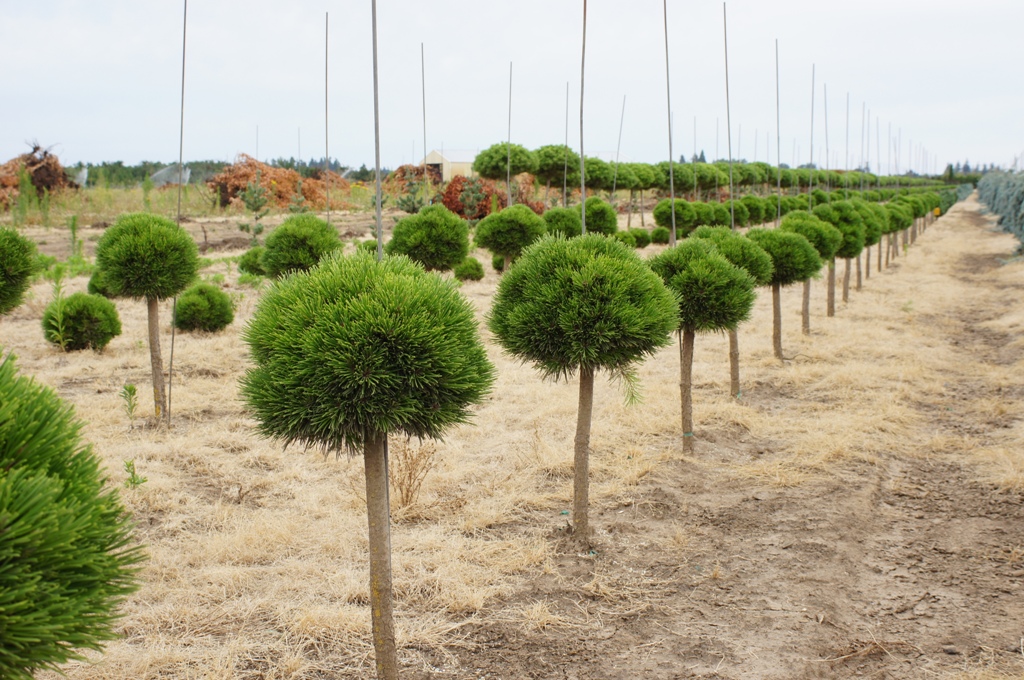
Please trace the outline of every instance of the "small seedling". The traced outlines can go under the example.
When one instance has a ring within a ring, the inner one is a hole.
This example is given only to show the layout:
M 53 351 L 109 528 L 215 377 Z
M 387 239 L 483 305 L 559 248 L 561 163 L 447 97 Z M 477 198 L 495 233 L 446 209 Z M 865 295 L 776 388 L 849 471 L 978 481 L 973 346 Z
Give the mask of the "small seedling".
M 261 173 L 257 171 L 255 180 L 248 182 L 245 189 L 239 194 L 247 210 L 253 213 L 253 224 L 239 224 L 239 230 L 252 235 L 254 245 L 259 245 L 258 236 L 263 232 L 264 226 L 258 221 L 270 211 L 266 207 L 268 202 L 267 191 L 260 183 Z
M 120 393 L 123 403 L 124 410 L 130 422 L 130 429 L 134 429 L 134 424 L 138 403 L 136 385 L 127 382 L 123 387 Z
M 136 489 L 147 481 L 148 481 L 146 477 L 139 476 L 136 471 L 134 459 L 123 460 L 124 469 L 128 476 L 124 483 L 125 488 Z

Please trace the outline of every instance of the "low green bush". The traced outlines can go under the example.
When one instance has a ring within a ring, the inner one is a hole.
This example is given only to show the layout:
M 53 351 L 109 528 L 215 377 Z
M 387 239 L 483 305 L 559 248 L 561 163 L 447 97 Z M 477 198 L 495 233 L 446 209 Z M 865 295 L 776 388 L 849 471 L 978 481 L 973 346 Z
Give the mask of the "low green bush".
M 548 232 L 554 234 L 561 234 L 567 238 L 576 237 L 581 235 L 582 223 L 580 210 L 571 208 L 553 208 L 546 211 L 542 216 L 546 223 Z
M 242 255 L 238 262 L 238 270 L 241 272 L 261 276 L 267 275 L 265 269 L 263 268 L 262 259 L 265 250 L 264 246 L 253 246 Z
M 121 334 L 122 327 L 115 305 L 104 296 L 79 292 L 66 297 L 60 297 L 52 301 L 44 311 L 42 319 L 44 338 L 50 343 L 61 346 L 65 351 L 77 351 L 86 349 L 101 350 L 115 337 Z
M 295 271 L 304 271 L 312 268 L 326 255 L 341 248 L 342 244 L 335 230 L 325 221 L 310 214 L 297 214 L 288 218 L 267 237 L 261 263 L 267 276 L 278 278 Z
M 505 260 L 504 256 L 499 254 L 495 254 L 492 258 L 492 267 L 496 272 L 500 273 L 504 271 Z
M 24 295 L 30 284 L 33 274 L 37 272 L 36 246 L 14 229 L 2 228 L 0 232 L 0 315 L 6 314 L 22 303 Z
M 629 233 L 634 237 L 637 248 L 646 248 L 651 242 L 651 235 L 648 230 L 640 228 L 630 229 Z
M 178 330 L 216 332 L 222 330 L 234 320 L 233 305 L 229 295 L 215 285 L 209 283 L 201 282 L 193 285 L 179 296 L 175 312 L 174 325 Z
M 665 244 L 669 243 L 671 234 L 670 229 L 663 227 L 656 227 L 651 232 L 650 237 L 652 243 L 659 244 Z
M 97 268 L 93 272 L 87 284 L 87 290 L 89 294 L 98 295 L 110 299 L 116 297 L 112 289 L 107 282 L 101 269 Z
M 441 204 L 422 207 L 418 213 L 401 219 L 395 225 L 392 238 L 385 246 L 385 253 L 389 255 L 402 254 L 423 265 L 427 271 L 441 271 L 450 270 L 465 259 L 468 253 L 469 246 L 467 222 Z
M 471 280 L 475 282 L 484 278 L 484 271 L 483 266 L 480 261 L 473 257 L 468 257 L 455 267 L 453 271 L 454 275 L 458 280 L 463 281 Z
M 632 233 L 628 231 L 621 231 L 613 233 L 611 237 L 616 239 L 630 247 L 635 249 L 637 247 L 636 240 Z

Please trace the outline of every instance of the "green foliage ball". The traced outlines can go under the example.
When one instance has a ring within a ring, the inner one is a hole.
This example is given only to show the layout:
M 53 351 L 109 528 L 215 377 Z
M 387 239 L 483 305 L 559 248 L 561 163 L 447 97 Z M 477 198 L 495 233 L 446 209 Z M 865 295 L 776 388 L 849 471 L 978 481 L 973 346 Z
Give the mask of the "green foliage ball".
M 715 203 L 710 204 L 713 216 L 712 220 L 709 224 L 713 226 L 726 226 L 731 227 L 732 223 L 732 216 L 726 204 L 724 203 Z
M 264 246 L 253 246 L 242 255 L 238 262 L 238 268 L 241 272 L 259 276 L 265 276 L 267 271 L 263 268 L 262 259 L 265 250 Z
M 492 258 L 492 267 L 496 272 L 501 273 L 504 271 L 505 260 L 504 256 L 499 254 L 495 254 Z
M 691 238 L 708 239 L 713 243 L 721 255 L 734 265 L 742 269 L 753 278 L 756 286 L 762 286 L 770 283 L 774 267 L 771 258 L 767 252 L 753 241 L 739 233 L 725 227 L 714 227 L 702 226 L 692 233 Z
M 627 231 L 613 233 L 612 238 L 616 239 L 629 247 L 635 249 L 637 246 L 635 237 L 631 232 Z
M 748 319 L 756 297 L 754 290 L 755 281 L 747 272 L 734 265 L 721 255 L 709 239 L 687 239 L 651 258 L 650 267 L 679 298 L 679 330 L 688 329 L 698 332 L 710 332 L 735 329 L 739 324 Z
M 736 227 L 742 227 L 747 226 L 750 222 L 750 217 L 748 209 L 746 205 L 743 201 L 736 199 L 728 199 L 723 205 L 729 214 L 729 218 L 726 224 L 731 227 L 734 219 Z
M 356 247 L 358 252 L 364 252 L 374 254 L 376 254 L 377 246 L 377 239 L 367 239 L 359 243 L 358 243 Z
M 546 233 L 546 222 L 526 205 L 516 204 L 498 212 L 489 215 L 477 224 L 475 232 L 475 245 L 490 250 L 496 254 L 512 260 L 519 256 L 523 249 Z
M 548 233 L 556 234 L 560 234 L 567 238 L 571 238 L 581 235 L 582 223 L 580 211 L 578 209 L 557 207 L 548 210 L 543 214 L 543 218 L 547 226 Z
M 504 274 L 496 292 L 488 319 L 490 329 L 506 351 L 533 364 L 547 376 L 566 379 L 582 367 L 626 370 L 635 362 L 671 342 L 669 333 L 678 326 L 678 304 L 676 298 L 633 250 L 619 241 L 595 233 L 573 239 L 548 236 L 527 248 L 516 265 Z
M 776 204 L 773 197 L 770 199 L 763 199 L 757 196 L 751 195 L 741 197 L 738 202 L 742 204 L 746 208 L 748 215 L 745 224 L 754 225 L 758 225 L 774 219 Z
M 9 356 L 0 363 L 0 470 L 0 573 L 0 677 L 10 680 L 29 680 L 38 672 L 81 657 L 80 649 L 100 650 L 104 642 L 116 638 L 114 627 L 121 601 L 136 588 L 135 579 L 142 553 L 132 544 L 130 520 L 115 491 L 106 482 L 99 459 L 82 439 L 82 423 L 75 418 L 71 409 L 53 391 L 17 374 Z
M 305 271 L 317 265 L 323 257 L 343 247 L 336 232 L 327 222 L 309 214 L 297 214 L 289 217 L 267 237 L 261 263 L 267 276 L 278 278 L 295 271 Z
M 63 339 L 63 348 L 70 351 L 89 349 L 100 351 L 115 337 L 121 334 L 122 328 L 118 313 L 114 304 L 103 296 L 78 292 L 67 297 L 52 301 L 43 312 L 42 324 L 45 340 L 60 346 Z
M 693 205 L 683 199 L 675 199 L 674 204 L 672 199 L 664 199 L 655 206 L 653 213 L 656 225 L 671 230 L 673 211 L 675 215 L 675 222 L 677 237 L 683 239 L 697 224 L 698 217 Z
M 614 208 L 609 204 L 598 197 L 594 196 L 587 199 L 585 203 L 586 209 L 586 222 L 585 224 L 587 233 L 598 233 L 606 235 L 614 234 L 618 229 L 618 223 L 617 214 Z
M 835 201 L 829 204 L 816 205 L 813 211 L 814 215 L 830 223 L 842 233 L 843 240 L 835 254 L 839 258 L 854 258 L 862 251 L 865 243 L 865 230 L 862 218 L 852 203 L 848 201 Z
M 632 228 L 629 232 L 634 238 L 636 245 L 636 247 L 641 249 L 650 245 L 652 239 L 651 234 L 648 230 L 641 228 Z
M 201 282 L 193 285 L 178 297 L 174 320 L 175 327 L 184 331 L 195 331 L 216 332 L 222 330 L 234 320 L 234 311 L 231 297 L 219 287 L 211 283 Z
M 831 224 L 806 211 L 794 211 L 787 214 L 780 223 L 780 229 L 787 232 L 800 234 L 809 241 L 818 253 L 820 258 L 827 262 L 834 257 L 843 240 L 842 232 Z
M 87 284 L 87 290 L 89 294 L 98 295 L 107 298 L 112 298 L 117 297 L 105 279 L 103 271 L 97 268 L 93 272 Z
M 503 180 L 507 178 L 509 168 L 513 177 L 521 173 L 527 172 L 534 173 L 538 167 L 538 159 L 534 153 L 518 144 L 512 144 L 510 148 L 508 143 L 502 142 L 493 145 L 478 153 L 473 164 L 473 171 L 486 179 Z
M 747 236 L 767 252 L 772 259 L 773 271 L 770 283 L 784 286 L 803 281 L 813 277 L 820 271 L 822 264 L 820 257 L 812 244 L 800 234 L 774 229 L 755 228 L 748 231 Z
M 657 244 L 665 244 L 669 243 L 671 235 L 670 229 L 663 227 L 656 227 L 651 232 L 651 242 Z
M 36 271 L 36 249 L 34 244 L 13 229 L 3 228 L 0 232 L 0 315 L 6 314 L 22 303 L 24 295 L 30 284 L 32 276 Z
M 197 246 L 189 234 L 167 218 L 145 213 L 131 213 L 120 216 L 105 232 L 97 243 L 96 262 L 109 291 L 116 296 L 138 299 L 165 299 L 176 295 L 188 286 L 195 278 L 199 263 Z
M 472 305 L 458 291 L 457 283 L 429 273 L 405 256 L 389 256 L 378 262 L 368 254 L 334 255 L 325 259 L 319 267 L 280 280 L 264 295 L 243 334 L 255 364 L 241 380 L 241 393 L 257 421 L 261 435 L 335 451 L 360 448 L 367 436 L 403 433 L 409 436 L 439 438 L 449 426 L 469 420 L 469 407 L 489 392 L 495 374 L 481 343 Z
M 424 206 L 417 214 L 399 220 L 395 226 L 391 240 L 386 245 L 384 250 L 387 255 L 402 254 L 423 265 L 427 271 L 446 271 L 452 269 L 466 258 L 469 249 L 468 226 L 466 221 L 441 204 Z
M 715 210 L 712 204 L 704 202 L 692 203 L 695 213 L 695 219 L 694 223 L 696 226 L 707 225 L 711 226 L 715 224 Z
M 468 257 L 456 266 L 453 271 L 455 278 L 461 281 L 468 281 L 466 280 L 478 281 L 483 279 L 485 274 L 482 263 L 474 257 Z

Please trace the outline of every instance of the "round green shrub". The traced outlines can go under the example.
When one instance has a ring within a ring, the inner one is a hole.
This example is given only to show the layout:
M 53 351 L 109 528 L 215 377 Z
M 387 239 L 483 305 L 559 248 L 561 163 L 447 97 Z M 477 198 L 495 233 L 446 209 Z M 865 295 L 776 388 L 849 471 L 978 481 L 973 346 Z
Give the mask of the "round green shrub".
M 510 261 L 518 257 L 522 250 L 546 232 L 546 222 L 526 205 L 516 204 L 486 217 L 476 225 L 475 244 L 479 247 L 486 248 Z
M 631 248 L 637 248 L 636 240 L 632 233 L 628 231 L 621 231 L 613 234 L 612 237 Z
M 586 212 L 586 227 L 587 233 L 598 233 L 606 235 L 614 234 L 618 229 L 618 222 L 616 210 L 609 204 L 598 197 L 592 196 L 585 201 Z
M 709 239 L 715 246 L 721 255 L 734 265 L 742 269 L 753 278 L 756 286 L 763 286 L 770 283 L 773 270 L 773 263 L 767 252 L 753 241 L 739 233 L 725 227 L 714 227 L 702 226 L 693 232 L 690 238 L 703 239 Z
M 671 231 L 673 211 L 675 215 L 675 222 L 677 237 L 684 238 L 697 224 L 697 213 L 691 203 L 681 199 L 675 199 L 674 204 L 671 199 L 664 199 L 655 206 L 653 213 L 656 225 L 667 228 Z
M 115 337 L 121 334 L 122 328 L 118 313 L 114 304 L 103 296 L 78 292 L 64 298 L 56 299 L 49 304 L 43 313 L 42 324 L 45 340 L 56 345 L 61 345 L 66 351 L 75 351 L 87 349 L 101 350 Z
M 145 213 L 131 213 L 120 216 L 105 232 L 97 243 L 96 264 L 101 271 L 108 290 L 116 296 L 138 299 L 164 299 L 172 297 L 188 286 L 195 278 L 199 263 L 197 246 L 189 234 L 167 218 Z
M 36 270 L 36 249 L 33 243 L 12 229 L 2 228 L 0 232 L 0 315 L 6 314 L 22 303 L 24 294 L 31 282 L 31 278 Z
M 671 234 L 670 229 L 663 227 L 655 227 L 651 232 L 651 242 L 657 244 L 665 244 L 669 243 Z
M 847 259 L 856 257 L 863 249 L 865 242 L 865 231 L 862 218 L 851 202 L 847 201 L 835 201 L 828 204 L 815 205 L 813 214 L 823 220 L 830 223 L 842 233 L 844 239 L 835 253 L 835 257 Z
M 118 637 L 114 627 L 121 602 L 136 588 L 135 579 L 143 554 L 133 545 L 129 518 L 112 486 L 107 484 L 99 459 L 81 438 L 82 424 L 52 390 L 16 374 L 11 357 L 0 362 L 0 470 L 0 566 L 0 677 L 13 680 L 30 680 L 38 671 L 55 669 L 69 660 L 82 658 L 80 650 L 100 650 L 104 642 Z
M 548 210 L 543 214 L 543 218 L 547 225 L 547 232 L 554 234 L 560 234 L 568 238 L 575 237 L 581 235 L 582 223 L 580 210 L 569 208 L 553 208 Z
M 175 310 L 174 324 L 176 328 L 185 331 L 195 331 L 216 332 L 222 330 L 234 320 L 233 304 L 229 295 L 216 285 L 204 282 L 200 282 L 193 285 L 179 296 Z
M 548 236 L 527 248 L 516 265 L 504 274 L 498 287 L 488 319 L 490 328 L 505 351 L 532 363 L 548 377 L 569 378 L 580 368 L 624 369 L 670 342 L 670 333 L 678 324 L 678 306 L 676 298 L 633 250 L 619 241 L 596 234 L 570 239 Z
M 438 438 L 449 426 L 469 420 L 469 406 L 484 397 L 494 380 L 494 370 L 481 343 L 472 305 L 459 293 L 456 282 L 426 273 L 422 266 L 403 256 L 385 257 L 380 263 L 368 254 L 334 255 L 324 259 L 319 267 L 281 279 L 262 298 L 243 334 L 255 365 L 242 378 L 241 391 L 263 435 L 335 451 L 361 448 L 367 437 L 401 432 L 409 436 Z
M 818 253 L 820 258 L 827 262 L 834 257 L 843 240 L 842 232 L 827 222 L 806 211 L 794 211 L 787 214 L 780 223 L 780 229 L 787 232 L 800 234 L 809 241 Z
M 87 292 L 94 295 L 99 295 L 108 299 L 116 297 L 116 296 L 106 281 L 102 270 L 97 268 L 93 272 L 87 284 Z
M 709 204 L 711 207 L 713 216 L 712 220 L 709 224 L 712 226 L 727 226 L 731 227 L 732 221 L 732 216 L 726 204 L 724 203 L 715 203 Z
M 629 232 L 634 238 L 636 243 L 636 247 L 641 249 L 650 245 L 652 239 L 651 234 L 648 230 L 641 228 L 632 228 Z
M 745 223 L 754 226 L 759 225 L 770 220 L 774 220 L 776 204 L 774 198 L 768 199 L 763 199 L 757 196 L 751 195 L 741 197 L 738 202 L 742 203 L 748 212 L 748 216 Z
M 679 298 L 679 330 L 688 329 L 698 333 L 735 329 L 739 324 L 748 319 L 756 297 L 753 278 L 745 271 L 734 265 L 721 255 L 711 239 L 685 239 L 651 259 L 650 267 Z
M 461 281 L 468 281 L 466 280 L 478 281 L 483 279 L 485 274 L 483 267 L 479 260 L 473 257 L 468 257 L 454 268 L 454 276 Z
M 861 217 L 863 223 L 865 235 L 864 245 L 869 246 L 877 244 L 881 237 L 884 221 L 873 209 L 873 205 L 860 198 L 850 199 L 850 202 Z
M 743 227 L 748 225 L 750 221 L 749 216 L 749 212 L 744 202 L 737 199 L 728 199 L 723 205 L 730 217 L 723 226 L 732 226 L 734 216 L 736 227 Z
M 820 271 L 822 263 L 818 254 L 813 245 L 800 234 L 774 229 L 755 228 L 748 231 L 747 236 L 767 252 L 772 259 L 773 271 L 770 284 L 785 286 L 812 278 Z
M 261 263 L 268 277 L 278 278 L 295 271 L 304 271 L 316 266 L 324 256 L 343 247 L 336 232 L 327 222 L 310 214 L 297 214 L 289 217 L 267 237 Z
M 504 256 L 499 254 L 495 254 L 492 258 L 492 267 L 496 272 L 501 273 L 504 271 L 505 260 Z
M 691 204 L 695 212 L 695 219 L 694 223 L 696 226 L 707 225 L 715 225 L 715 211 L 714 207 L 711 203 L 703 202 Z
M 392 238 L 385 246 L 384 250 L 387 255 L 402 254 L 423 265 L 427 271 L 444 271 L 452 269 L 466 258 L 469 249 L 468 226 L 466 221 L 441 204 L 424 206 L 418 213 L 399 220 L 395 225 Z
M 265 252 L 264 246 L 253 246 L 242 255 L 238 262 L 238 267 L 239 271 L 253 275 L 260 276 L 265 276 L 266 272 L 263 267 L 262 262 L 263 253 Z
M 357 244 L 357 252 L 365 252 L 367 253 L 376 254 L 377 246 L 377 239 L 367 239 Z

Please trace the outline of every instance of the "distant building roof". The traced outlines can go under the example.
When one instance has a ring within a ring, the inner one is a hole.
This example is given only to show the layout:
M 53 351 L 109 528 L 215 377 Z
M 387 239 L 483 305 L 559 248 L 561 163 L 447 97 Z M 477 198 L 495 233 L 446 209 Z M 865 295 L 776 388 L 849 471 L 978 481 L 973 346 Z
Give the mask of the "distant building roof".
M 447 161 L 451 163 L 473 163 L 480 150 L 445 149 L 443 150 L 434 149 L 431 153 L 436 153 L 441 156 Z

